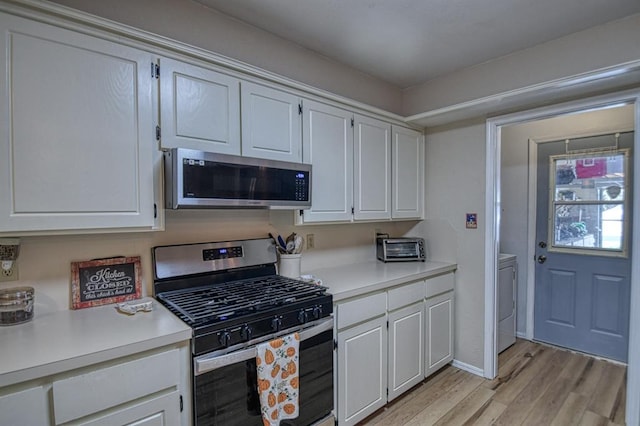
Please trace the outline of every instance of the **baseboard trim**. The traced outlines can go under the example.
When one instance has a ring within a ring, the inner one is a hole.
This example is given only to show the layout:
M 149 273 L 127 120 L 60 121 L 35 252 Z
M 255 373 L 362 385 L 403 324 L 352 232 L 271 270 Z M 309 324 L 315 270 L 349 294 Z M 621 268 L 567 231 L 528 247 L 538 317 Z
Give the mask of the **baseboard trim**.
M 530 340 L 527 337 L 525 332 L 516 332 L 516 337 L 527 340 Z
M 451 364 L 452 366 L 478 376 L 483 377 L 484 377 L 484 370 L 480 368 L 474 366 L 454 359 Z

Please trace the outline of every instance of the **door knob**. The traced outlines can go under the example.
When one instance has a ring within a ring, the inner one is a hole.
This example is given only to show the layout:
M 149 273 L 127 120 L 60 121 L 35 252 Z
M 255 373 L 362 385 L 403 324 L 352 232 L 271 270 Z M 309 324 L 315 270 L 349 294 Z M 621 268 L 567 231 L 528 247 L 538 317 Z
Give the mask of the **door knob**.
M 543 255 L 540 255 L 539 257 L 538 255 L 537 262 L 541 264 L 545 263 L 545 262 L 547 259 L 547 257 Z

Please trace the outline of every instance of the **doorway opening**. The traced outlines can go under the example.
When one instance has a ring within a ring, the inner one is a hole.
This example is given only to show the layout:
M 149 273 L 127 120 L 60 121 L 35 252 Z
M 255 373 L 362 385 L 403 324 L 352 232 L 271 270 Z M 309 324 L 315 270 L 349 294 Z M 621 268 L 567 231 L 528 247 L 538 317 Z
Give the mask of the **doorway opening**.
M 527 126 L 549 120 L 546 124 L 569 117 L 575 118 L 582 114 L 589 114 L 617 107 L 628 108 L 632 114 L 633 129 L 637 129 L 640 118 L 640 94 L 636 91 L 627 91 L 499 117 L 487 121 L 487 193 L 486 214 L 487 218 L 485 276 L 485 356 L 484 369 L 485 377 L 492 378 L 497 374 L 497 279 L 498 259 L 501 248 L 510 240 L 520 248 L 519 260 L 519 281 L 530 282 L 535 275 L 532 266 L 535 253 L 531 241 L 535 241 L 535 224 L 529 219 L 530 203 L 528 194 L 520 205 L 525 209 L 525 214 L 513 216 L 505 213 L 509 205 L 502 205 L 504 189 L 500 182 L 514 184 L 515 180 L 510 175 L 512 169 L 501 167 L 502 150 L 508 149 L 504 137 L 512 128 Z M 629 353 L 627 395 L 628 419 L 637 420 L 640 416 L 636 397 L 640 388 L 640 339 L 639 312 L 632 309 L 629 324 Z M 527 284 L 525 293 L 520 292 L 518 301 L 526 305 L 526 313 L 522 319 L 522 309 L 518 310 L 521 315 L 518 321 L 519 337 L 533 339 L 533 303 L 526 303 L 533 300 L 533 295 Z M 640 306 L 640 267 L 634 262 L 631 273 L 631 306 Z M 536 136 L 538 141 L 556 136 L 565 137 L 570 135 L 551 134 L 544 135 L 528 135 L 518 148 L 525 150 L 527 161 L 523 168 L 528 169 L 529 140 Z M 508 222 L 516 222 L 526 233 L 525 237 L 501 234 L 501 227 Z M 634 211 L 632 223 L 640 224 L 638 209 L 639 180 L 636 173 L 633 179 L 633 199 Z M 639 226 L 634 226 L 631 241 L 631 255 L 640 249 L 640 237 Z M 640 143 L 637 130 L 633 138 L 635 164 L 640 164 L 638 151 Z M 594 129 L 574 130 L 570 136 L 577 137 L 597 133 Z M 525 194 L 531 193 L 529 180 L 531 176 L 524 177 Z M 527 267 L 521 269 L 520 262 Z M 552 124 L 546 128 L 553 130 Z

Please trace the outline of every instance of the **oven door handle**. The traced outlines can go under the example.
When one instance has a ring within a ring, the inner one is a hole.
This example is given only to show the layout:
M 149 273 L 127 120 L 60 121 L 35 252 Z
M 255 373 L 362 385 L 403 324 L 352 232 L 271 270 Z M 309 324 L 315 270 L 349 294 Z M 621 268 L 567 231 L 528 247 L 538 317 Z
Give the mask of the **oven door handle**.
M 248 348 L 223 355 L 204 355 L 199 357 L 194 360 L 194 373 L 196 376 L 225 366 L 248 360 L 257 356 L 257 349 L 255 345 Z M 324 320 L 311 327 L 299 332 L 300 341 L 306 340 L 324 332 L 333 329 L 333 316 L 330 319 Z

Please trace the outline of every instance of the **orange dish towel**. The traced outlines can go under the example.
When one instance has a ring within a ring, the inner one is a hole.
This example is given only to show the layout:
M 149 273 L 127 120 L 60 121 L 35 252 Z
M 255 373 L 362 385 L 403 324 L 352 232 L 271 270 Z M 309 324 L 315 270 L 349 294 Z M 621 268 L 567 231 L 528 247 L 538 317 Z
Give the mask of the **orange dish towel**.
M 297 332 L 257 346 L 257 355 L 256 359 L 258 387 L 263 422 L 264 426 L 279 426 L 281 419 L 292 419 L 298 417 L 299 407 L 299 373 L 298 369 L 299 357 L 299 336 Z

